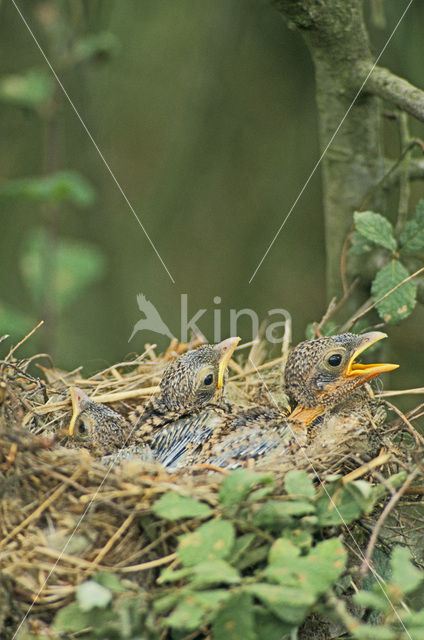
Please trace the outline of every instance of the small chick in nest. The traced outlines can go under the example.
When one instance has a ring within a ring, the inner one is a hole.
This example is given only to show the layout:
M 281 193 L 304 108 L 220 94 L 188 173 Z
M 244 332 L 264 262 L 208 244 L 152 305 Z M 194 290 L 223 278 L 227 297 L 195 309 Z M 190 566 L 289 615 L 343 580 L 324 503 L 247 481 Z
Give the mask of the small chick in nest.
M 250 460 L 264 459 L 277 454 L 285 455 L 290 443 L 294 442 L 303 445 L 311 441 L 322 429 L 325 417 L 332 416 L 339 426 L 345 421 L 350 427 L 370 423 L 370 410 L 366 395 L 353 392 L 377 375 L 396 369 L 399 365 L 391 364 L 363 364 L 356 362 L 357 357 L 373 344 L 388 336 L 381 332 L 370 332 L 362 335 L 345 334 L 305 341 L 296 346 L 289 355 L 285 373 L 285 389 L 292 401 L 297 404 L 287 419 L 281 420 L 279 426 L 266 425 L 264 429 L 257 425 L 241 424 L 209 451 L 205 460 L 204 452 L 200 454 L 200 460 L 222 467 L 235 467 Z
M 73 408 L 73 413 L 69 427 L 69 435 L 81 446 L 85 446 L 91 449 L 94 454 L 101 456 L 111 451 L 118 450 L 125 446 L 130 432 L 130 426 L 125 418 L 105 405 L 92 401 L 80 388 L 74 387 L 70 389 Z
M 71 391 L 73 406 L 73 415 L 69 428 L 69 435 L 79 443 L 90 448 L 97 455 L 102 455 L 119 450 L 126 445 L 142 445 L 138 453 L 150 457 L 149 450 L 146 446 L 151 439 L 151 434 L 165 425 L 175 421 L 182 416 L 194 415 L 208 405 L 222 407 L 224 403 L 223 396 L 227 365 L 240 339 L 234 336 L 216 345 L 204 345 L 193 351 L 187 352 L 168 365 L 163 374 L 158 394 L 131 415 L 132 425 L 112 409 L 90 400 L 84 392 L 76 388 Z M 120 458 L 126 457 L 123 451 Z
M 131 421 L 137 425 L 134 437 L 134 442 L 156 429 L 173 422 L 183 416 L 195 415 L 208 405 L 225 406 L 223 395 L 225 385 L 227 366 L 240 339 L 239 337 L 233 337 L 214 345 L 204 345 L 192 351 L 187 352 L 168 365 L 164 372 L 161 380 L 159 393 L 144 405 L 136 409 L 130 417 Z

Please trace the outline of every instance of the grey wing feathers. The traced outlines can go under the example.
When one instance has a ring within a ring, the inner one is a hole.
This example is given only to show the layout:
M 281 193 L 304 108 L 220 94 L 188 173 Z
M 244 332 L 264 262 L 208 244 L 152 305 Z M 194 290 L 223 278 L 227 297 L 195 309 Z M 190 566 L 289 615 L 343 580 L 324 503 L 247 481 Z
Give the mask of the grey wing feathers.
M 268 430 L 253 428 L 243 428 L 229 435 L 217 445 L 213 448 L 211 456 L 207 462 L 221 467 L 234 468 L 240 465 L 244 460 L 262 458 L 269 454 L 281 446 L 288 446 L 290 438 L 290 433 L 286 431 Z
M 189 450 L 191 454 L 203 443 L 207 441 L 212 435 L 214 430 L 221 422 L 221 417 L 211 411 L 193 417 L 179 420 L 168 427 L 161 429 L 158 433 L 154 435 L 152 442 L 155 458 L 165 466 L 169 470 L 177 468 L 183 464 L 184 454 Z

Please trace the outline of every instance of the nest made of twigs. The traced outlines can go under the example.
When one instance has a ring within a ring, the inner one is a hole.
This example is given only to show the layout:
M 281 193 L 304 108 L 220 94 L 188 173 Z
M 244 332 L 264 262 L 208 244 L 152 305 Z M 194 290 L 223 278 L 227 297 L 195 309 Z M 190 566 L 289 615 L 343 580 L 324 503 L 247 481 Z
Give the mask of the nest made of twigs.
M 0 564 L 3 576 L 0 587 L 7 583 L 13 590 L 13 606 L 17 616 L 23 616 L 31 604 L 47 618 L 72 597 L 76 586 L 99 570 L 108 570 L 148 585 L 153 584 L 158 568 L 174 562 L 178 535 L 188 530 L 190 523 L 172 523 L 164 521 L 151 526 L 151 506 L 162 494 L 170 490 L 195 497 L 216 508 L 218 487 L 226 471 L 214 470 L 205 465 L 171 475 L 159 466 L 132 460 L 118 467 L 107 468 L 90 456 L 87 451 L 64 447 L 63 425 L 72 413 L 68 387 L 75 385 L 81 387 L 95 400 L 112 404 L 114 408 L 125 414 L 156 391 L 162 372 L 169 359 L 190 346 L 173 343 L 162 357 L 156 355 L 152 346 L 134 360 L 116 364 L 87 379 L 83 378 L 80 370 L 67 373 L 53 369 L 43 369 L 44 381 L 27 372 L 34 359 L 18 360 L 12 355 L 0 364 Z M 372 477 L 373 482 L 381 482 L 400 469 L 411 469 L 409 445 L 421 438 L 408 420 L 397 416 L 396 422 L 390 426 L 385 420 L 358 427 L 354 420 L 339 424 L 331 419 L 310 444 L 268 464 L 276 477 L 274 495 L 284 495 L 283 482 L 285 473 L 292 468 L 312 469 L 322 480 L 330 474 L 343 473 L 347 482 L 362 477 Z M 245 365 L 232 361 L 228 389 L 231 399 L 244 403 L 263 397 L 263 375 L 267 376 L 268 384 L 278 389 L 285 355 L 268 362 L 264 351 L 255 347 Z M 370 457 L 370 431 L 375 453 Z M 396 445 L 392 444 L 394 433 L 397 437 Z M 253 356 L 256 368 L 250 364 Z M 397 521 L 401 528 L 401 514 Z

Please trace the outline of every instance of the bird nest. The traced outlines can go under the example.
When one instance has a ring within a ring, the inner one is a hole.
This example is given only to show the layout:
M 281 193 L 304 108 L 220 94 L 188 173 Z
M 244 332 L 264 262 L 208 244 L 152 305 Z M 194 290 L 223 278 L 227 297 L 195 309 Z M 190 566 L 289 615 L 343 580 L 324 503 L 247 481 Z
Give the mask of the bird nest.
M 192 345 L 172 343 L 165 354 L 159 357 L 152 346 L 131 361 L 118 363 L 86 379 L 79 370 L 67 372 L 41 366 L 41 356 L 19 360 L 13 348 L 0 365 L 0 637 L 11 637 L 23 618 L 29 612 L 25 625 L 40 634 L 43 625 L 49 625 L 59 609 L 73 600 L 77 586 L 103 570 L 143 585 L 146 592 L 158 592 L 157 579 L 162 567 L 173 567 L 178 564 L 177 545 L 180 536 L 193 530 L 200 522 L 195 518 L 175 519 L 160 517 L 154 507 L 165 493 L 191 498 L 209 506 L 211 514 L 220 515 L 219 490 L 230 472 L 202 464 L 171 475 L 158 465 L 133 460 L 107 468 L 83 449 L 74 448 L 67 443 L 66 430 L 72 412 L 69 388 L 75 384 L 97 401 L 107 403 L 124 415 L 154 394 L 166 363 Z M 287 495 L 286 474 L 293 469 L 305 469 L 316 484 L 338 477 L 340 490 L 359 479 L 368 479 L 374 485 L 385 487 L 373 510 L 360 522 L 363 529 L 361 552 L 370 559 L 369 532 L 376 525 L 381 534 L 387 523 L 384 545 L 396 541 L 408 542 L 404 530 L 412 531 L 412 520 L 420 521 L 415 509 L 421 499 L 422 487 L 417 486 L 411 451 L 422 446 L 423 439 L 413 427 L 413 414 L 409 419 L 398 410 L 388 420 L 380 418 L 358 426 L 354 419 L 341 424 L 335 419 L 329 420 L 324 431 L 318 433 L 311 443 L 260 469 L 260 474 L 272 472 L 274 482 L 265 499 L 274 501 L 284 500 Z M 286 355 L 268 362 L 263 344 L 254 344 L 245 363 L 237 358 L 231 362 L 227 391 L 230 399 L 243 404 L 263 398 L 264 378 L 268 388 L 276 389 L 275 400 L 282 406 L 287 400 L 281 392 L 281 369 Z M 396 486 L 387 486 L 395 473 L 401 478 Z M 414 546 L 414 558 L 421 561 L 421 550 Z M 35 363 L 40 367 L 40 378 L 33 374 Z M 262 504 L 265 498 L 258 495 L 258 504 Z M 359 563 L 352 553 L 351 562 Z

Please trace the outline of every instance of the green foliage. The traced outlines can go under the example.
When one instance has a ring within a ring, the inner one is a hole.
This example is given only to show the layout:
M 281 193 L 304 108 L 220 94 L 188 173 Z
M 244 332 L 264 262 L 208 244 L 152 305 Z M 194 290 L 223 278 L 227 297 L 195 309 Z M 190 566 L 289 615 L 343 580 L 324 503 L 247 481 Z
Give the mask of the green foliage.
M 386 323 L 395 323 L 409 316 L 416 304 L 416 299 L 417 287 L 412 281 L 408 281 L 387 296 L 376 305 L 379 314 Z M 388 293 L 410 275 L 404 266 L 399 260 L 394 259 L 380 269 L 375 278 L 372 284 L 371 291 L 374 299 L 378 300 Z
M 220 487 L 219 496 L 220 503 L 225 506 L 238 504 L 244 500 L 249 494 L 253 488 L 259 485 L 265 485 L 267 488 L 267 493 L 272 491 L 274 487 L 274 480 L 272 474 L 261 474 L 256 472 L 239 469 L 234 471 L 224 479 Z
M 50 73 L 46 70 L 33 69 L 21 74 L 16 74 L 4 76 L 0 78 L 0 101 L 11 105 L 29 109 L 38 109 L 47 103 L 53 94 L 54 88 L 54 81 Z
M 391 571 L 391 579 L 385 582 L 374 582 L 370 590 L 361 590 L 354 595 L 354 600 L 356 604 L 379 613 L 378 626 L 370 625 L 361 625 L 354 632 L 354 638 L 359 640 L 386 639 L 410 638 L 417 640 L 424 637 L 424 611 L 410 611 L 406 614 L 402 604 L 406 596 L 419 587 L 424 582 L 424 572 L 412 564 L 409 551 L 405 548 L 397 546 L 393 551 L 390 559 Z
M 0 187 L 0 198 L 15 199 L 27 201 L 32 203 L 49 204 L 70 204 L 80 208 L 88 207 L 94 203 L 95 193 L 89 182 L 81 175 L 77 172 L 73 171 L 62 171 L 46 176 L 16 179 L 8 181 Z
M 227 558 L 233 547 L 235 534 L 233 524 L 227 520 L 213 519 L 197 528 L 194 532 L 184 535 L 180 538 L 177 553 L 183 565 L 189 567 L 205 560 L 210 560 L 223 559 Z
M 401 251 L 408 253 L 412 253 L 420 251 L 424 248 L 424 199 L 421 199 L 418 203 L 412 219 L 407 222 L 403 231 L 400 236 L 400 243 Z
M 311 612 L 328 617 L 337 616 L 338 611 L 332 608 L 332 599 L 325 596 L 336 592 L 341 596 L 351 583 L 346 570 L 348 556 L 341 537 L 344 522 L 349 523 L 369 512 L 384 489 L 383 484 L 375 487 L 362 480 L 343 485 L 338 476 L 316 489 L 307 473 L 296 470 L 287 474 L 285 480 L 286 495 L 271 498 L 257 493 L 262 489 L 273 490 L 275 480 L 271 475 L 237 469 L 222 481 L 217 496 L 219 502 L 215 510 L 199 501 L 170 492 L 159 499 L 152 508 L 159 521 L 191 518 L 206 517 L 208 522 L 186 522 L 194 529 L 178 538 L 176 552 L 181 566 L 163 569 L 149 597 L 138 587 L 104 571 L 77 587 L 76 601 L 60 610 L 55 617 L 54 628 L 59 634 L 75 633 L 82 638 L 92 640 L 99 638 L 153 640 L 164 635 L 181 640 L 193 632 L 199 632 L 199 639 L 210 635 L 216 640 L 282 640 L 295 633 Z M 393 552 L 384 583 L 368 580 L 365 588 L 354 596 L 355 603 L 372 614 L 364 625 L 350 614 L 349 628 L 353 638 L 367 640 L 391 638 L 405 640 L 400 619 L 414 640 L 422 637 L 424 626 L 424 612 L 404 611 L 401 601 L 424 582 L 424 572 L 414 566 L 407 551 L 399 546 Z M 395 477 L 394 488 L 405 480 L 404 472 Z M 378 625 L 369 624 L 374 619 Z
M 362 212 L 355 212 L 354 215 L 355 228 L 360 235 L 367 240 L 393 251 L 397 248 L 397 243 L 394 234 L 394 230 L 390 222 L 383 215 L 370 211 L 366 211 Z
M 167 520 L 177 520 L 185 518 L 203 518 L 208 516 L 212 513 L 210 507 L 204 503 L 190 497 L 182 496 L 173 492 L 169 492 L 163 495 L 153 506 L 153 511 L 157 516 Z
M 131 582 L 121 582 L 115 575 L 102 572 L 90 580 L 79 585 L 76 590 L 76 601 L 59 610 L 54 619 L 54 630 L 60 634 L 72 633 L 81 634 L 84 639 L 91 640 L 106 638 L 113 640 L 136 638 L 140 640 L 158 640 L 159 636 L 154 629 L 151 611 L 145 592 Z M 111 587 L 105 587 L 108 583 Z
M 315 494 L 315 489 L 313 485 L 312 481 L 306 471 L 300 470 L 293 470 L 286 475 L 285 480 L 285 489 L 288 494 L 299 495 L 303 495 L 308 498 L 314 498 Z
M 215 618 L 212 628 L 213 636 L 214 640 L 256 640 L 256 636 L 254 628 L 254 619 L 253 598 L 247 593 L 236 593 L 229 598 L 220 609 Z
M 345 519 L 350 522 L 372 509 L 376 498 L 373 487 L 363 480 L 343 487 L 338 476 L 323 489 L 317 490 L 307 472 L 295 470 L 288 473 L 285 479 L 286 497 L 275 499 L 260 494 L 261 488 L 273 492 L 274 482 L 272 475 L 239 469 L 228 475 L 222 482 L 218 493 L 219 505 L 214 517 L 179 538 L 176 552 L 183 568 L 164 569 L 157 583 L 168 588 L 168 592 L 160 592 L 154 603 L 155 611 L 161 617 L 161 627 L 184 633 L 211 625 L 214 638 L 280 639 L 300 626 L 325 593 L 337 584 L 346 569 L 347 554 L 337 533 L 325 540 L 317 540 L 324 527 L 342 525 Z M 153 509 L 155 513 L 162 512 L 163 505 L 174 505 L 175 494 L 171 493 L 162 497 Z M 276 539 L 269 535 L 269 530 L 276 534 Z
M 54 301 L 57 308 L 62 311 L 74 301 L 84 289 L 94 282 L 104 273 L 105 263 L 103 256 L 95 246 L 87 243 L 65 239 L 56 239 L 53 243 L 44 229 L 40 228 L 33 231 L 28 240 L 21 258 L 21 270 L 23 278 L 34 301 L 39 304 L 44 298 L 47 284 L 49 285 L 49 295 Z
M 389 252 L 388 261 L 377 271 L 371 286 L 371 291 L 379 316 L 388 324 L 396 323 L 408 317 L 415 307 L 417 294 L 417 285 L 410 280 L 399 286 L 410 274 L 408 266 L 408 255 L 416 254 L 424 249 L 424 200 L 420 200 L 411 219 L 407 221 L 401 233 L 397 235 L 390 221 L 380 214 L 369 211 L 354 213 L 355 230 L 352 235 L 350 253 L 357 255 L 365 254 L 378 247 Z

